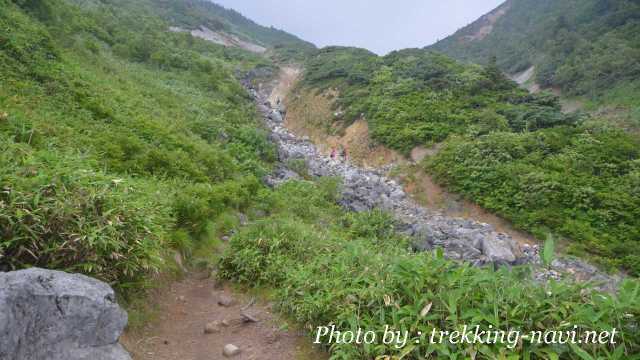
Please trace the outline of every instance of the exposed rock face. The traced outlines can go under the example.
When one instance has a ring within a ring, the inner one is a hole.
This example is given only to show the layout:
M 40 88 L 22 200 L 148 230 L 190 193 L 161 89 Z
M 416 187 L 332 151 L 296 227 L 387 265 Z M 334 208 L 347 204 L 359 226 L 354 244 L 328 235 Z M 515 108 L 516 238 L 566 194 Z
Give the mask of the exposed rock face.
M 420 206 L 407 197 L 402 186 L 383 175 L 390 169 L 364 169 L 342 161 L 331 159 L 318 152 L 314 144 L 306 138 L 298 138 L 284 127 L 282 120 L 285 115 L 278 106 L 274 106 L 266 101 L 265 88 L 260 91 L 253 90 L 249 82 L 244 83 L 254 98 L 267 126 L 271 132 L 271 139 L 278 147 L 279 159 L 282 163 L 274 173 L 264 179 L 269 186 L 276 186 L 291 179 L 300 178 L 282 164 L 286 164 L 288 160 L 297 159 L 305 160 L 310 175 L 318 177 L 332 176 L 342 178 L 342 189 L 340 204 L 348 210 L 359 212 L 378 208 L 389 212 L 394 215 L 398 223 L 397 230 L 413 239 L 413 248 L 417 251 L 429 251 L 440 247 L 448 259 L 468 262 L 476 266 L 489 265 L 499 266 L 510 265 L 532 264 L 535 271 L 534 278 L 541 281 L 553 277 L 554 273 L 566 274 L 578 280 L 594 280 L 604 284 L 601 288 L 611 289 L 619 282 L 619 278 L 607 276 L 581 260 L 570 260 L 556 261 L 549 270 L 541 266 L 537 246 L 521 246 L 508 235 L 499 233 L 490 225 L 469 220 L 448 217 Z
M 278 166 L 273 172 L 272 174 L 265 176 L 263 180 L 266 185 L 270 187 L 275 187 L 279 185 L 284 182 L 291 180 L 298 180 L 302 178 L 295 172 L 283 166 Z
M 118 340 L 127 322 L 127 314 L 116 302 L 114 292 L 107 284 L 82 275 L 39 269 L 33 269 L 4 273 L 0 273 L 0 359 L 7 360 L 131 360 L 129 354 L 119 345 Z

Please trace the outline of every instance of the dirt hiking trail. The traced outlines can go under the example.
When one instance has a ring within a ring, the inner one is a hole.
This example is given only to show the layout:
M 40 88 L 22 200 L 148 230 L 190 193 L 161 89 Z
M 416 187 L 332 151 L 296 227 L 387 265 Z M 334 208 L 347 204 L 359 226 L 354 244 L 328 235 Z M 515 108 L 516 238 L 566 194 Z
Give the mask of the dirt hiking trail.
M 269 303 L 259 300 L 248 294 L 233 290 L 229 284 L 220 284 L 206 274 L 190 273 L 182 280 L 174 283 L 150 297 L 157 307 L 159 317 L 138 331 L 126 333 L 121 342 L 132 355 L 134 360 L 216 360 L 220 359 L 255 360 L 316 360 L 328 359 L 327 355 L 311 346 L 311 341 L 301 333 L 288 327 L 286 322 L 274 314 Z M 227 344 L 232 344 L 240 350 L 239 354 L 227 357 L 223 352 Z
M 233 288 L 230 284 L 220 283 L 207 273 L 187 272 L 183 280 L 172 283 L 165 288 L 153 290 L 149 298 L 152 306 L 160 314 L 141 329 L 127 332 L 121 341 L 135 360 L 216 360 L 220 359 L 253 360 L 319 360 L 328 359 L 328 354 L 312 346 L 310 338 L 293 326 L 290 327 L 285 319 L 272 311 L 271 304 L 267 301 Z M 301 73 L 300 69 L 293 67 L 284 67 L 279 80 L 270 97 L 274 103 L 279 99 L 283 100 Z M 240 351 L 234 355 L 229 352 L 224 355 L 225 349 L 230 343 Z

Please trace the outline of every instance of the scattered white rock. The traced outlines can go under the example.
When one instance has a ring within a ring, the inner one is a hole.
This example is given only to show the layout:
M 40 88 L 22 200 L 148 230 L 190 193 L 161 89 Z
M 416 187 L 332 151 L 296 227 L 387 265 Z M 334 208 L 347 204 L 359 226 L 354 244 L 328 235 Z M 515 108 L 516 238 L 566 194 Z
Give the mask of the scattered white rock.
M 211 334 L 220 332 L 220 322 L 216 321 L 214 321 L 206 324 L 204 328 L 204 333 L 207 334 Z
M 223 294 L 218 298 L 218 305 L 225 307 L 228 307 L 232 306 L 234 302 L 233 298 Z
M 223 351 L 223 355 L 227 357 L 233 357 L 238 355 L 241 353 L 241 349 L 238 347 L 232 344 L 228 344 L 224 346 Z

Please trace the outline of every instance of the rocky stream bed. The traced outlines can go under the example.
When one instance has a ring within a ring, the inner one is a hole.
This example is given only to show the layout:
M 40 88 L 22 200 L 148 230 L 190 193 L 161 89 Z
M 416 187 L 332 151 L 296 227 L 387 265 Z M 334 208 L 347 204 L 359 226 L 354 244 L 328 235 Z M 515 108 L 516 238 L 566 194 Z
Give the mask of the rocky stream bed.
M 397 231 L 412 238 L 413 251 L 428 251 L 441 248 L 446 258 L 470 263 L 476 266 L 510 266 L 530 264 L 533 271 L 533 280 L 540 281 L 565 277 L 579 281 L 592 281 L 597 288 L 613 291 L 620 282 L 620 277 L 607 275 L 585 261 L 571 257 L 557 257 L 548 268 L 542 265 L 538 245 L 520 244 L 508 235 L 496 231 L 491 225 L 466 219 L 448 217 L 419 205 L 406 194 L 401 184 L 386 175 L 391 168 L 365 169 L 344 161 L 333 159 L 320 153 L 314 144 L 306 137 L 298 138 L 283 125 L 287 110 L 283 104 L 271 104 L 268 100 L 268 87 L 254 88 L 248 80 L 244 84 L 255 101 L 269 131 L 271 140 L 277 145 L 279 163 L 275 171 L 264 179 L 266 184 L 273 187 L 292 179 L 299 179 L 300 175 L 285 165 L 292 160 L 305 160 L 310 177 L 339 177 L 342 182 L 340 205 L 351 211 L 368 211 L 374 209 L 381 209 L 392 214 L 397 221 Z

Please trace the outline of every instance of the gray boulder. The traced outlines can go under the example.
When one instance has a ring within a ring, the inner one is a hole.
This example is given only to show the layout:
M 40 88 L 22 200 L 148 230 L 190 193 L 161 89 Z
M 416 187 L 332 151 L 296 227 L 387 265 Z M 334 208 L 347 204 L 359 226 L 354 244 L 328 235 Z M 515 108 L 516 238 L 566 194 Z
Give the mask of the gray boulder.
M 129 354 L 119 345 L 118 340 L 127 322 L 127 314 L 116 302 L 114 292 L 109 285 L 83 275 L 34 268 L 14 272 L 0 273 L 0 360 L 131 360 Z
M 502 234 L 488 233 L 481 241 L 482 252 L 491 262 L 499 264 L 512 264 L 516 262 L 517 257 L 515 253 L 517 245 L 511 238 L 503 235 Z
M 272 110 L 274 111 L 271 111 L 268 117 L 273 121 L 277 123 L 281 123 L 283 122 L 283 118 L 282 114 L 278 111 L 276 110 Z

